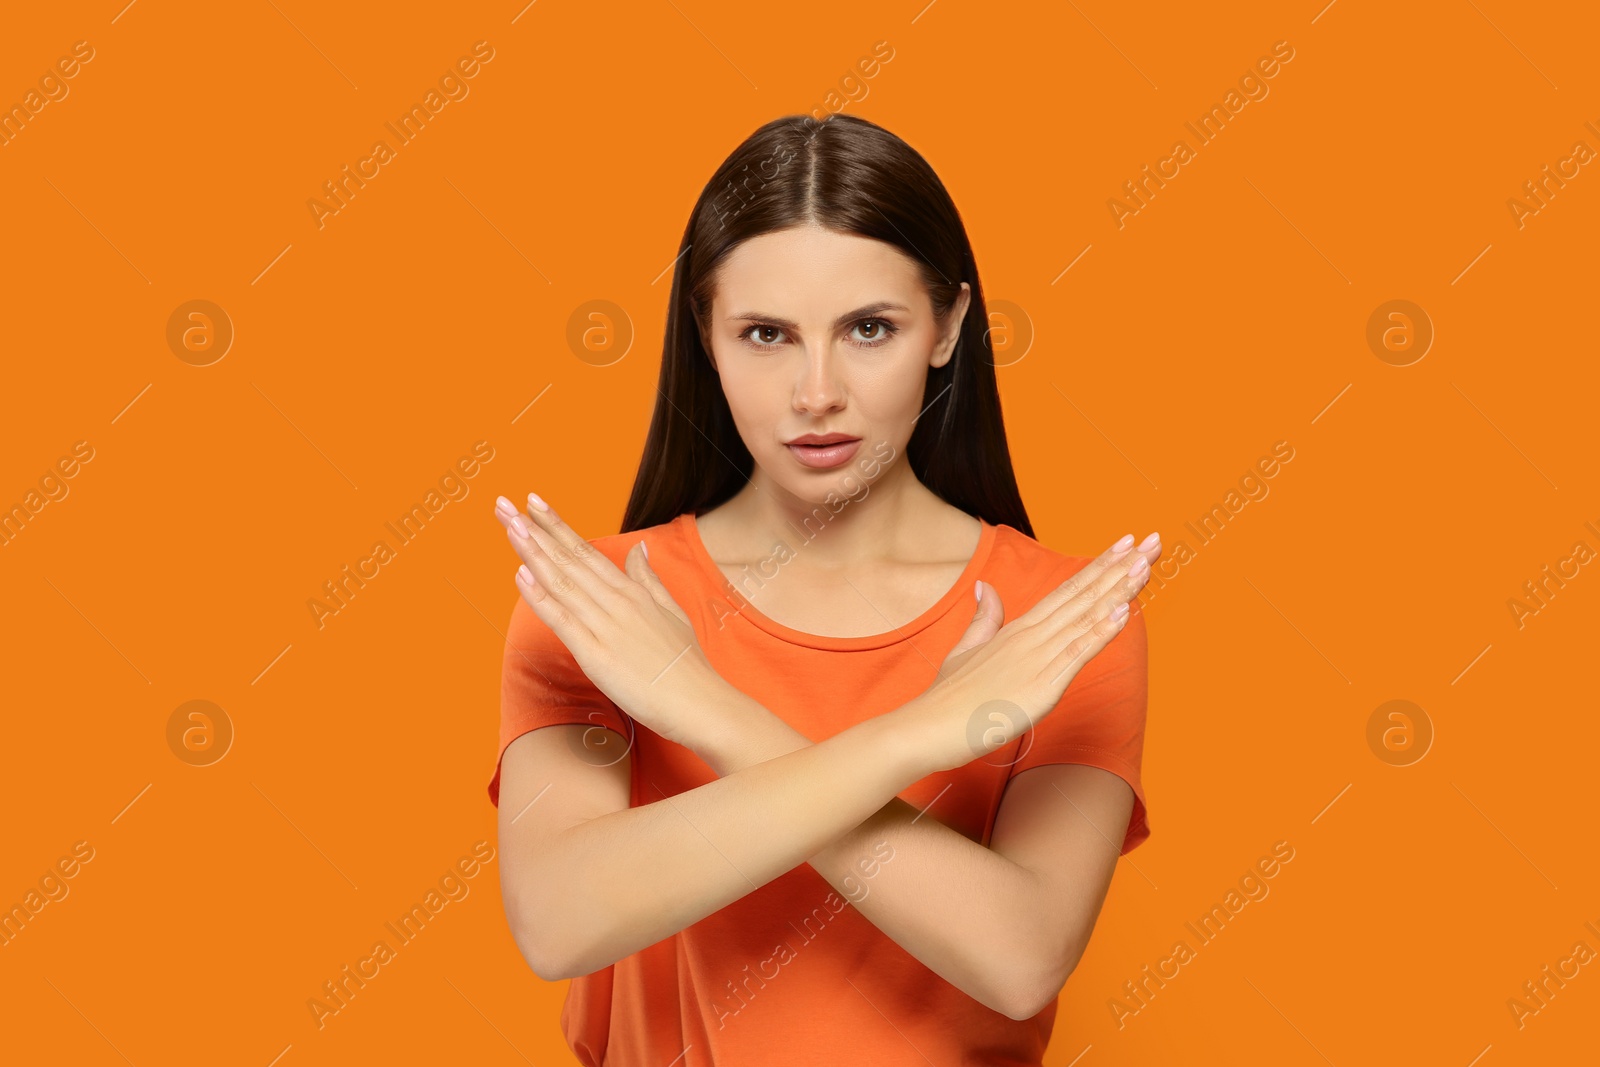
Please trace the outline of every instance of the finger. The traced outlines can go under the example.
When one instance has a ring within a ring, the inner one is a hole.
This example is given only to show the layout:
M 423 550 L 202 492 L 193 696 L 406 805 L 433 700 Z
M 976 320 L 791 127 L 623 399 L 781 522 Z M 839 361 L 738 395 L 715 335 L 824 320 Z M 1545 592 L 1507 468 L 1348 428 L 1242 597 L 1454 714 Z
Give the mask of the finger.
M 1126 571 L 1119 580 L 1109 581 L 1103 578 L 1093 591 L 1099 593 L 1088 613 L 1095 619 L 1103 618 L 1118 604 L 1130 604 L 1137 611 L 1138 595 L 1153 576 L 1155 564 L 1162 556 L 1162 547 L 1157 534 L 1152 533 L 1149 538 L 1156 539 L 1150 549 L 1136 548 Z
M 522 548 L 522 541 L 517 539 L 530 540 L 536 525 L 528 517 L 519 512 L 507 498 L 500 496 L 496 501 L 495 516 L 511 539 L 514 548 Z
M 648 554 L 645 542 L 641 540 L 632 547 L 625 558 L 625 573 L 643 586 L 660 606 L 668 610 L 687 625 L 691 625 L 687 614 L 682 610 L 648 562 Z
M 1112 575 L 1111 580 L 1125 571 L 1139 553 L 1133 548 L 1133 536 L 1129 534 L 1110 546 L 1100 555 L 1074 573 L 1038 601 L 1018 621 L 1020 625 L 1031 626 L 1042 621 L 1108 574 Z
M 580 641 L 594 641 L 593 633 L 571 610 L 535 580 L 526 563 L 518 567 L 515 577 L 516 586 L 533 611 L 569 649 L 576 649 Z
M 1150 577 L 1148 558 L 1141 553 L 1123 577 L 1104 586 L 1098 598 L 1086 606 L 1082 606 L 1075 616 L 1069 608 L 1059 613 L 1059 617 L 1066 619 L 1065 624 L 1056 629 L 1045 629 L 1049 640 L 1059 643 L 1063 640 L 1074 640 L 1088 634 L 1109 618 L 1118 617 L 1132 611 L 1138 594 Z
M 1047 631 L 1057 638 L 1063 630 L 1078 634 L 1084 633 L 1096 623 L 1105 618 L 1120 604 L 1126 605 L 1133 600 L 1148 581 L 1151 574 L 1149 558 L 1145 554 L 1136 552 L 1131 556 L 1132 562 L 1118 575 L 1116 567 L 1105 574 L 1092 586 L 1081 593 L 1079 598 L 1062 609 L 1045 624 Z M 1047 628 L 1063 619 L 1066 624 L 1060 629 L 1051 631 Z
M 1059 604 L 1048 617 L 1036 624 L 1038 637 L 1043 641 L 1058 644 L 1064 639 L 1074 638 L 1086 632 L 1118 603 L 1132 599 L 1150 578 L 1152 560 L 1160 555 L 1159 535 L 1153 532 L 1140 546 L 1120 555 L 1091 580 L 1079 585 L 1072 597 Z
M 1060 685 L 1063 677 L 1074 676 L 1081 666 L 1098 653 L 1124 628 L 1131 614 L 1130 610 L 1112 613 L 1095 621 L 1087 631 L 1075 637 L 1050 664 L 1051 685 Z
M 1159 533 L 1152 533 L 1140 546 L 1118 557 L 1093 578 L 1080 586 L 1075 599 L 1080 607 L 1096 604 L 1116 589 L 1121 588 L 1131 579 L 1136 580 L 1129 588 L 1135 593 L 1147 580 L 1155 559 L 1160 555 Z M 1151 546 L 1149 550 L 1145 551 L 1145 546 Z
M 946 661 L 992 639 L 1004 624 L 1004 608 L 997 591 L 988 583 L 979 581 L 978 586 L 981 590 L 975 613 L 966 631 L 946 656 Z
M 1159 536 L 1159 532 L 1153 532 L 1133 551 L 1143 554 L 1153 571 L 1156 564 L 1163 554 L 1164 548 Z
M 506 523 L 506 534 L 514 549 L 530 571 L 534 582 L 592 631 L 603 629 L 605 619 L 612 614 L 618 592 L 599 578 L 597 574 L 579 561 L 577 556 L 558 545 L 538 523 L 530 522 L 526 516 L 518 516 Z M 526 531 L 527 536 L 517 530 L 519 526 Z
M 570 561 L 590 571 L 605 584 L 616 589 L 622 588 L 627 584 L 622 572 L 614 563 L 567 523 L 535 494 L 529 493 L 528 510 L 524 521 L 535 536 L 541 531 L 550 538 L 545 550 L 554 562 L 565 565 L 563 554 L 572 557 Z M 582 584 L 587 576 L 579 574 L 576 579 Z

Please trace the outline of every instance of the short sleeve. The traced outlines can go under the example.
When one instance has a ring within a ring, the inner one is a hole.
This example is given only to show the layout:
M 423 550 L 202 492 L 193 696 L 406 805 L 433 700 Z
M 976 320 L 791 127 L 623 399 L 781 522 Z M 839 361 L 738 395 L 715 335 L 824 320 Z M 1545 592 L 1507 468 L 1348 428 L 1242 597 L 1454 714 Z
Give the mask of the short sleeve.
M 1031 731 L 1023 735 L 1018 749 L 1024 754 L 1009 768 L 1011 777 L 1033 767 L 1064 763 L 1096 766 L 1122 777 L 1134 791 L 1134 804 L 1119 854 L 1126 854 L 1150 836 L 1141 771 L 1148 693 L 1146 629 L 1142 607 L 1137 598 L 1130 602 L 1130 614 L 1121 631 L 1079 671 L 1054 709 Z
M 564 644 L 520 596 L 514 606 L 503 654 L 498 752 L 488 790 L 490 801 L 498 807 L 501 764 L 506 747 L 520 735 L 543 726 L 562 724 L 589 724 L 607 727 L 626 738 L 632 735 L 633 723 L 586 676 Z

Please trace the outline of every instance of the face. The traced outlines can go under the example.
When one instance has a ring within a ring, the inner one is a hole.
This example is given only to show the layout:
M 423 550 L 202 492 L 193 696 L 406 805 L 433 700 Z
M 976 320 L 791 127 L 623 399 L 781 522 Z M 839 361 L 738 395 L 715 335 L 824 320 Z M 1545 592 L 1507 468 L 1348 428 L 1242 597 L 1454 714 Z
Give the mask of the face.
M 842 485 L 861 484 L 863 471 L 902 456 L 922 408 L 928 371 L 949 361 L 971 296 L 967 282 L 941 329 L 915 263 L 894 245 L 807 225 L 760 235 L 742 243 L 721 263 L 706 342 L 738 430 L 758 468 L 756 474 L 806 502 L 820 502 Z M 852 438 L 855 444 L 810 448 L 793 442 L 809 434 Z

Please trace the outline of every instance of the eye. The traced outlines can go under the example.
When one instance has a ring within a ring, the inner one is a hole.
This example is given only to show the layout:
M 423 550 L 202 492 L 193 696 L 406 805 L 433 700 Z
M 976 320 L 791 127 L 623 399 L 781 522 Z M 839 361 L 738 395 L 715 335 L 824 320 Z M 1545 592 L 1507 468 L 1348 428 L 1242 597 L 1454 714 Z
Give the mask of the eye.
M 872 332 L 866 343 L 851 342 L 861 348 L 873 348 L 885 343 L 897 332 L 898 328 L 893 324 L 885 320 L 877 319 L 867 319 L 859 321 L 854 328 L 871 328 Z
M 754 331 L 760 332 L 765 331 L 781 334 L 782 330 L 777 326 L 766 324 L 758 324 L 748 328 L 739 335 L 741 341 L 752 347 L 761 348 L 779 347 L 776 343 L 759 342 L 751 340 L 749 335 Z
M 852 332 L 859 329 L 866 331 L 864 340 L 846 339 L 854 346 L 860 348 L 875 348 L 887 342 L 899 329 L 893 323 L 880 319 L 863 319 L 852 325 Z M 749 327 L 739 335 L 739 340 L 751 348 L 776 348 L 781 344 L 775 338 L 768 340 L 756 340 L 751 337 L 752 333 L 764 338 L 768 333 L 783 336 L 782 328 L 771 324 L 759 323 Z

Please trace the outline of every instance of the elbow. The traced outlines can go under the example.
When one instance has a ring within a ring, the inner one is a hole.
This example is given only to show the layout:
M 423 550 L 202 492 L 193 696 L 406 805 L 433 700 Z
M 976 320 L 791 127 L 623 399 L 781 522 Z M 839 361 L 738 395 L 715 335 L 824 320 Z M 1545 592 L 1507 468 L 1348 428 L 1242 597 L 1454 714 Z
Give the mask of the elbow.
M 531 970 L 541 979 L 548 982 L 562 981 L 573 976 L 563 961 L 564 957 L 559 950 L 543 932 L 531 930 L 526 923 L 520 922 L 512 915 L 508 915 L 514 941 L 521 955 Z
M 1034 1018 L 1056 1001 L 1082 955 L 1084 945 L 1080 942 L 1075 942 L 1065 951 L 1054 955 L 1031 970 L 1032 979 L 1014 991 L 1003 1007 L 999 1009 L 1006 1017 L 1015 1021 L 1024 1021 Z
M 547 982 L 559 982 L 591 974 L 613 963 L 614 959 L 601 960 L 590 945 L 571 941 L 572 924 L 546 910 L 540 922 L 532 923 L 517 915 L 513 909 L 507 910 L 515 943 L 528 966 L 538 977 Z M 561 931 L 566 931 L 569 936 L 563 937 Z
M 523 955 L 530 968 L 541 980 L 552 983 L 567 980 L 575 976 L 568 967 L 558 962 L 558 957 L 552 956 L 548 957 L 535 955 L 524 949 Z
M 598 963 L 592 954 L 566 953 L 559 954 L 549 953 L 535 957 L 524 950 L 524 957 L 535 974 L 547 982 L 558 982 L 582 977 L 599 971 L 615 963 L 615 958 Z
M 1056 1000 L 1065 984 L 1067 974 L 1059 974 L 1035 982 L 1018 996 L 1012 998 L 1001 1012 L 1008 1018 L 1014 1021 L 1026 1021 L 1037 1016 Z
M 516 892 L 504 879 L 502 884 L 506 918 L 515 944 L 527 965 L 541 979 L 548 982 L 562 981 L 575 976 L 570 966 L 573 956 L 569 945 L 562 941 L 559 933 L 570 926 L 548 907 L 549 896 L 544 896 L 546 907 L 530 907 L 524 901 L 542 897 L 539 893 Z

